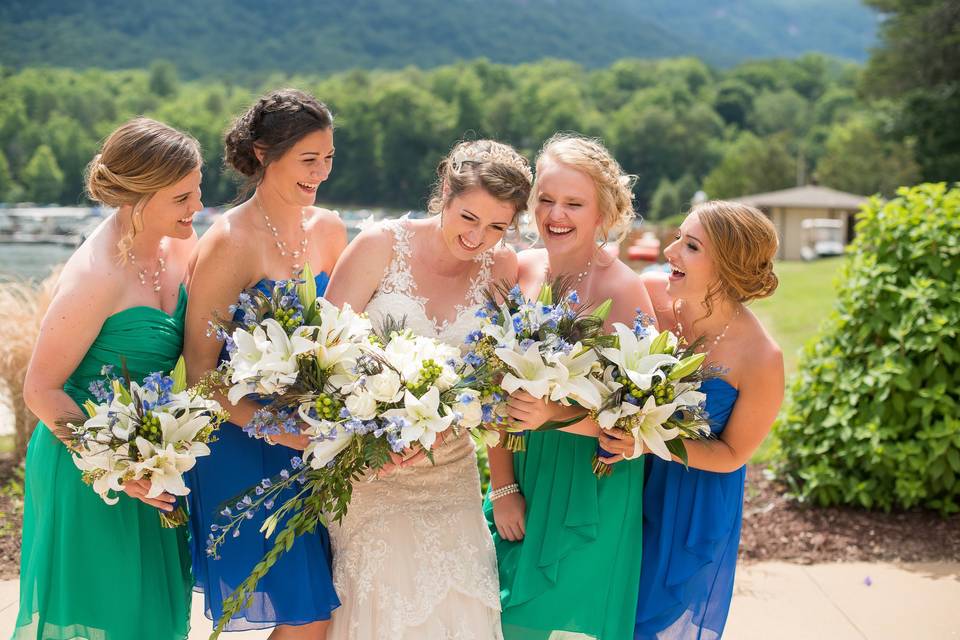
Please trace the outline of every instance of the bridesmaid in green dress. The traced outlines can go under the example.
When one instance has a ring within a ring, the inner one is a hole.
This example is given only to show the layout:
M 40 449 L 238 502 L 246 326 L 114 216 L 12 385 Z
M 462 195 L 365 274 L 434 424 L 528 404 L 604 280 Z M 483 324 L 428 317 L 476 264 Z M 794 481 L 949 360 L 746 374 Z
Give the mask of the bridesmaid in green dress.
M 499 447 L 489 450 L 492 491 L 483 503 L 497 551 L 501 587 L 502 621 L 505 640 L 578 639 L 621 640 L 632 636 L 641 558 L 643 460 L 625 462 L 608 477 L 595 478 L 591 465 L 599 433 L 597 423 L 589 418 L 561 431 L 528 432 L 526 451 L 515 455 Z M 625 175 L 615 160 L 598 141 L 574 135 L 558 134 L 546 142 L 540 153 L 530 203 L 544 247 L 519 253 L 519 283 L 526 296 L 535 296 L 542 283 L 563 275 L 571 278 L 584 306 L 610 299 L 614 300 L 606 328 L 611 331 L 613 321 L 632 325 L 637 308 L 652 316 L 652 304 L 638 275 L 601 245 L 610 237 L 619 238 L 629 230 L 634 217 L 631 192 L 632 176 Z M 572 417 L 578 410 L 539 400 L 521 392 L 510 396 L 509 415 L 524 427 L 533 430 L 547 421 Z
M 19 609 L 13 639 L 170 640 L 187 637 L 192 583 L 185 528 L 162 529 L 157 509 L 170 510 L 175 498 L 168 494 L 146 499 L 147 482 L 128 481 L 117 505 L 109 506 L 83 482 L 56 424 L 65 417 L 80 414 L 80 404 L 90 397 L 89 384 L 100 379 L 103 366 L 112 365 L 117 373 L 123 357 L 133 379 L 142 380 L 149 372 L 170 370 L 181 353 L 186 296 L 183 281 L 196 236 L 191 217 L 200 209 L 201 154 L 196 140 L 161 123 L 140 117 L 112 132 L 88 168 L 87 189 L 92 199 L 119 210 L 105 219 L 64 265 L 25 378 L 24 396 L 28 407 L 40 418 L 27 449 Z

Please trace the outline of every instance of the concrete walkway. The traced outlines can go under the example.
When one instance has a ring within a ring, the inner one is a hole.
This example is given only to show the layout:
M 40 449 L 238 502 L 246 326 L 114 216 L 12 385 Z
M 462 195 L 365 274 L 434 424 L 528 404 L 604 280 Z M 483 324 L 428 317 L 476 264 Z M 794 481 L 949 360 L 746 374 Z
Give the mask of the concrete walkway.
M 735 595 L 724 639 L 734 640 L 960 640 L 960 563 L 916 564 L 882 564 L 852 563 L 803 566 L 776 562 L 744 565 L 739 568 Z M 0 638 L 9 637 L 16 613 L 17 585 L 16 580 L 0 582 Z M 201 601 L 195 595 L 192 640 L 202 640 L 210 633 L 211 625 L 200 613 Z M 221 637 L 231 640 L 266 640 L 268 631 L 225 634 Z

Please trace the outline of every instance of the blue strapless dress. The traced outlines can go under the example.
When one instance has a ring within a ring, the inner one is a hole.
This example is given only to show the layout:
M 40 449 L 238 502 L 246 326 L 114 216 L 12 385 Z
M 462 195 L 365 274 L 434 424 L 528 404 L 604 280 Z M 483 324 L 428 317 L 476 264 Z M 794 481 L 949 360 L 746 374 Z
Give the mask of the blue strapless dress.
M 727 473 L 718 473 L 686 468 L 680 463 L 665 461 L 653 455 L 647 457 L 644 499 L 643 553 L 634 640 L 702 640 L 719 638 L 723 631 L 732 597 L 741 526 L 746 467 Z M 737 390 L 723 379 L 706 380 L 702 385 L 713 434 L 718 436 L 726 425 L 738 396 Z
M 205 616 L 215 621 L 222 615 L 224 599 L 242 582 L 273 545 L 274 539 L 265 539 L 259 531 L 262 522 L 271 512 L 262 510 L 252 519 L 243 523 L 241 536 L 226 539 L 219 552 L 220 560 L 206 555 L 206 541 L 212 524 L 216 522 L 220 505 L 228 499 L 289 467 L 291 459 L 303 453 L 280 445 L 271 446 L 262 440 L 251 438 L 237 425 L 224 423 L 218 433 L 218 440 L 211 445 L 211 455 L 200 459 L 188 476 L 192 559 L 195 588 L 205 593 Z M 330 619 L 332 610 L 340 604 L 333 585 L 331 573 L 331 551 L 327 529 L 318 524 L 316 532 L 301 536 L 260 581 L 249 605 L 230 621 L 225 630 L 234 631 L 273 627 L 282 624 L 295 625 Z M 328 275 L 322 271 L 316 278 L 318 296 L 322 295 L 329 281 Z M 273 286 L 273 281 L 264 279 L 255 286 L 266 292 Z

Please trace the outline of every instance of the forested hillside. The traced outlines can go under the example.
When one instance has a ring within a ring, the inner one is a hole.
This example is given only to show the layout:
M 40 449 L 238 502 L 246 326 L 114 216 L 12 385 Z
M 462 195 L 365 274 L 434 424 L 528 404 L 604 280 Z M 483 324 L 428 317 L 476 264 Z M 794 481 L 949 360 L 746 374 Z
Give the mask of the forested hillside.
M 510 65 L 549 57 L 572 60 L 588 67 L 606 66 L 623 57 L 695 56 L 718 66 L 758 57 L 790 57 L 813 51 L 863 61 L 874 41 L 876 14 L 856 0 L 460 0 L 451 3 L 434 0 L 287 0 L 182 2 L 175 0 L 5 0 L 0 5 L 0 64 L 19 68 L 35 65 L 142 69 L 158 58 L 172 61 L 186 78 L 214 74 L 244 82 L 249 76 L 271 71 L 318 73 L 355 68 L 431 67 L 479 57 Z

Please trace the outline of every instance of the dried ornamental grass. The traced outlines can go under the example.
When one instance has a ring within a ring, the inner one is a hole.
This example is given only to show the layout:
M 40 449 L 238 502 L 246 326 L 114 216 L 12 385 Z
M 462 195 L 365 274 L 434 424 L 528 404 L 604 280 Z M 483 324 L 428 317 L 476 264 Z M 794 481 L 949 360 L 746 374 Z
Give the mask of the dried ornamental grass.
M 0 386 L 6 391 L 14 414 L 15 434 L 15 455 L 19 458 L 25 454 L 26 447 L 37 420 L 24 403 L 23 388 L 25 373 L 39 332 L 42 319 L 49 304 L 61 269 L 58 265 L 44 281 L 39 284 L 24 278 L 11 278 L 0 281 Z

